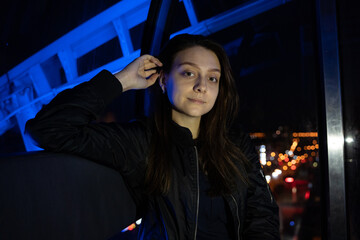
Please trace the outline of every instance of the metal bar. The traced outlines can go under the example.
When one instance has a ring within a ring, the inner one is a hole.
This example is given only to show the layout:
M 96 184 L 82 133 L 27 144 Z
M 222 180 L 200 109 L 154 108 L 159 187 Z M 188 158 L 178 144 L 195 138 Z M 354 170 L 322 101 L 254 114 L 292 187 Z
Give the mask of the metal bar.
M 198 24 L 198 20 L 192 3 L 192 0 L 183 0 L 184 5 L 190 22 L 192 24 L 190 25 L 194 25 Z
M 317 0 L 317 16 L 319 32 L 320 54 L 321 56 L 325 102 L 325 109 L 327 149 L 328 168 L 327 171 L 328 194 L 327 198 L 329 202 L 327 204 L 327 239 L 334 240 L 340 240 L 347 239 L 346 209 L 344 155 L 344 138 L 342 112 L 341 90 L 339 62 L 337 31 L 336 9 L 335 0 Z
M 174 4 L 174 0 L 152 0 L 150 6 L 148 16 L 143 34 L 141 49 L 141 55 L 146 54 L 156 55 L 159 53 L 163 43 L 169 39 L 170 33 L 168 32 L 169 24 L 173 15 L 172 12 Z M 142 92 L 137 91 L 136 100 L 139 107 L 136 111 L 141 114 L 144 113 L 148 116 L 151 111 L 150 98 L 149 90 L 141 91 Z
M 72 82 L 78 75 L 77 70 L 76 59 L 73 54 L 73 53 L 70 48 L 64 48 L 64 49 L 59 51 L 58 53 L 58 57 L 64 70 L 66 77 L 66 78 L 68 82 Z
M 165 36 L 170 34 L 166 31 L 169 26 L 169 22 L 168 15 L 171 19 L 170 11 L 171 13 L 171 7 L 173 4 L 173 0 L 152 0 L 151 3 L 143 35 L 144 36 L 142 42 L 141 51 L 141 55 L 146 53 L 154 55 L 158 54 L 163 43 L 164 39 L 169 38 Z
M 241 5 L 238 7 L 217 15 L 213 17 L 203 21 L 184 29 L 177 32 L 171 35 L 171 38 L 176 35 L 183 33 L 209 35 L 223 29 L 250 18 L 284 4 L 291 1 L 277 0 L 259 0 Z
M 32 85 L 33 85 L 38 95 L 40 96 L 47 93 L 47 92 L 51 91 L 51 88 L 47 78 L 46 77 L 40 65 L 41 64 L 37 64 L 31 68 L 29 72 L 29 75 L 32 81 Z
M 129 30 L 121 18 L 119 18 L 115 20 L 114 19 L 113 24 L 114 26 L 118 36 L 119 42 L 121 46 L 122 51 L 124 56 L 128 56 L 134 51 L 130 35 Z

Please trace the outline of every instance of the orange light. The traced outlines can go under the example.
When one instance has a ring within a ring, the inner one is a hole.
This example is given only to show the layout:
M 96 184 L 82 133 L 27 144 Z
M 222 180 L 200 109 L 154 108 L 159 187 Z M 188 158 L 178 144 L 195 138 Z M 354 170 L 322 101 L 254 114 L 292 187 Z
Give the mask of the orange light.
M 129 229 L 130 231 L 134 229 L 135 229 L 136 225 L 134 223 L 132 224 L 128 227 L 128 231 Z
M 312 151 L 311 156 L 315 157 L 317 155 L 315 154 L 317 153 L 313 152 Z
M 301 147 L 297 147 L 296 149 L 299 153 L 301 151 Z
M 291 162 L 287 162 L 289 163 L 287 164 L 289 167 L 293 165 L 292 164 Z
M 272 163 L 269 161 L 267 161 L 266 165 L 269 166 L 271 166 Z
M 293 137 L 318 137 L 318 133 L 316 132 L 301 132 L 297 133 L 293 133 L 293 135 L 292 133 Z
M 314 140 L 312 142 L 314 145 L 318 143 L 316 142 L 318 141 Z
M 289 169 L 288 168 L 287 166 L 283 166 L 283 170 L 285 171 Z
M 265 133 L 259 132 L 253 132 L 255 133 L 251 133 L 249 134 L 252 139 L 257 138 L 264 138 L 265 137 Z
M 296 166 L 294 165 L 292 165 L 291 168 L 291 170 L 296 170 Z
M 271 152 L 271 156 L 274 157 L 275 157 L 276 153 L 275 155 L 275 152 Z

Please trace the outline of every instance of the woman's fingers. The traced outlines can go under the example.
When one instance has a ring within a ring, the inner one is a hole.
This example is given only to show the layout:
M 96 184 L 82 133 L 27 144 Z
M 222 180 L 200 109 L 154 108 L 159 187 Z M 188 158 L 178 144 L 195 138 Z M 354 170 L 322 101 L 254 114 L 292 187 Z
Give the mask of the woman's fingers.
M 159 67 L 161 67 L 163 64 L 160 62 L 161 61 L 153 56 L 149 55 L 143 55 L 143 57 L 145 65 L 150 64 L 154 64 Z
M 159 73 L 155 73 L 153 74 L 147 79 L 148 85 L 149 86 L 153 85 L 156 81 L 157 79 L 160 75 Z
M 143 55 L 127 65 L 124 69 L 114 75 L 119 80 L 123 87 L 123 92 L 131 89 L 143 89 L 154 84 L 154 83 L 159 76 L 159 68 L 161 68 L 163 64 L 156 58 L 150 55 Z
M 153 69 L 145 71 L 145 77 L 147 78 L 152 75 L 156 73 L 158 71 L 156 69 Z
M 152 70 L 150 69 L 155 69 L 159 68 L 159 66 L 155 64 L 150 62 L 151 63 L 145 63 L 144 68 L 145 71 Z
M 156 80 L 159 76 L 159 69 L 162 65 L 162 63 L 156 58 L 150 55 L 145 55 L 141 58 L 143 58 L 143 63 L 142 70 L 144 71 L 143 73 L 144 75 L 142 76 L 146 78 L 148 83 L 151 85 L 153 84 L 153 81 L 157 81 Z

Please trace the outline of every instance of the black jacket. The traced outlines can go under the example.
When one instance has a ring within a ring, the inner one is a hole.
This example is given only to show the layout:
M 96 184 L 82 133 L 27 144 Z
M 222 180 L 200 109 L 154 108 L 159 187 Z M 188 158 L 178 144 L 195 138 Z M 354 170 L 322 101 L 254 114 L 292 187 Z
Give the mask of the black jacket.
M 172 135 L 176 137 L 171 144 L 173 161 L 172 187 L 166 196 L 146 196 L 144 189 L 144 178 L 146 167 L 146 159 L 152 132 L 147 121 L 139 121 L 126 124 L 110 123 L 97 123 L 93 122 L 108 104 L 122 92 L 122 87 L 118 80 L 108 71 L 102 71 L 91 80 L 59 94 L 37 114 L 35 118 L 27 122 L 26 130 L 41 147 L 50 151 L 73 153 L 115 168 L 121 173 L 138 208 L 139 217 L 143 217 L 140 232 L 142 239 L 196 239 L 199 186 L 199 167 L 196 147 L 189 130 L 180 126 L 173 122 L 171 127 Z M 251 162 L 253 168 L 248 174 L 252 187 L 247 187 L 243 182 L 239 181 L 237 190 L 230 195 L 224 196 L 231 210 L 233 218 L 237 239 L 279 239 L 278 208 L 263 175 L 257 153 L 244 133 L 234 134 L 234 141 Z M 244 171 L 244 167 L 239 166 L 240 171 Z

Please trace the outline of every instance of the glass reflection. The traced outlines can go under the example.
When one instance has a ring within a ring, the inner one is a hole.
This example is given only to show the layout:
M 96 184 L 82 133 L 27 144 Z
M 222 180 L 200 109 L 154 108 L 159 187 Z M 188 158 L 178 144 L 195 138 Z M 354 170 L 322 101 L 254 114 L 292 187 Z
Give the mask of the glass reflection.
M 315 6 L 313 1 L 292 1 L 284 5 L 271 10 L 211 35 L 213 38 L 222 43 L 230 58 L 238 85 L 238 89 L 242 103 L 238 123 L 249 132 L 259 154 L 259 159 L 265 173 L 265 177 L 269 184 L 279 205 L 282 239 L 321 239 L 321 193 L 320 176 L 321 158 L 319 154 L 318 125 L 318 90 L 317 86 L 318 76 L 317 54 L 316 50 L 317 42 L 316 35 Z

